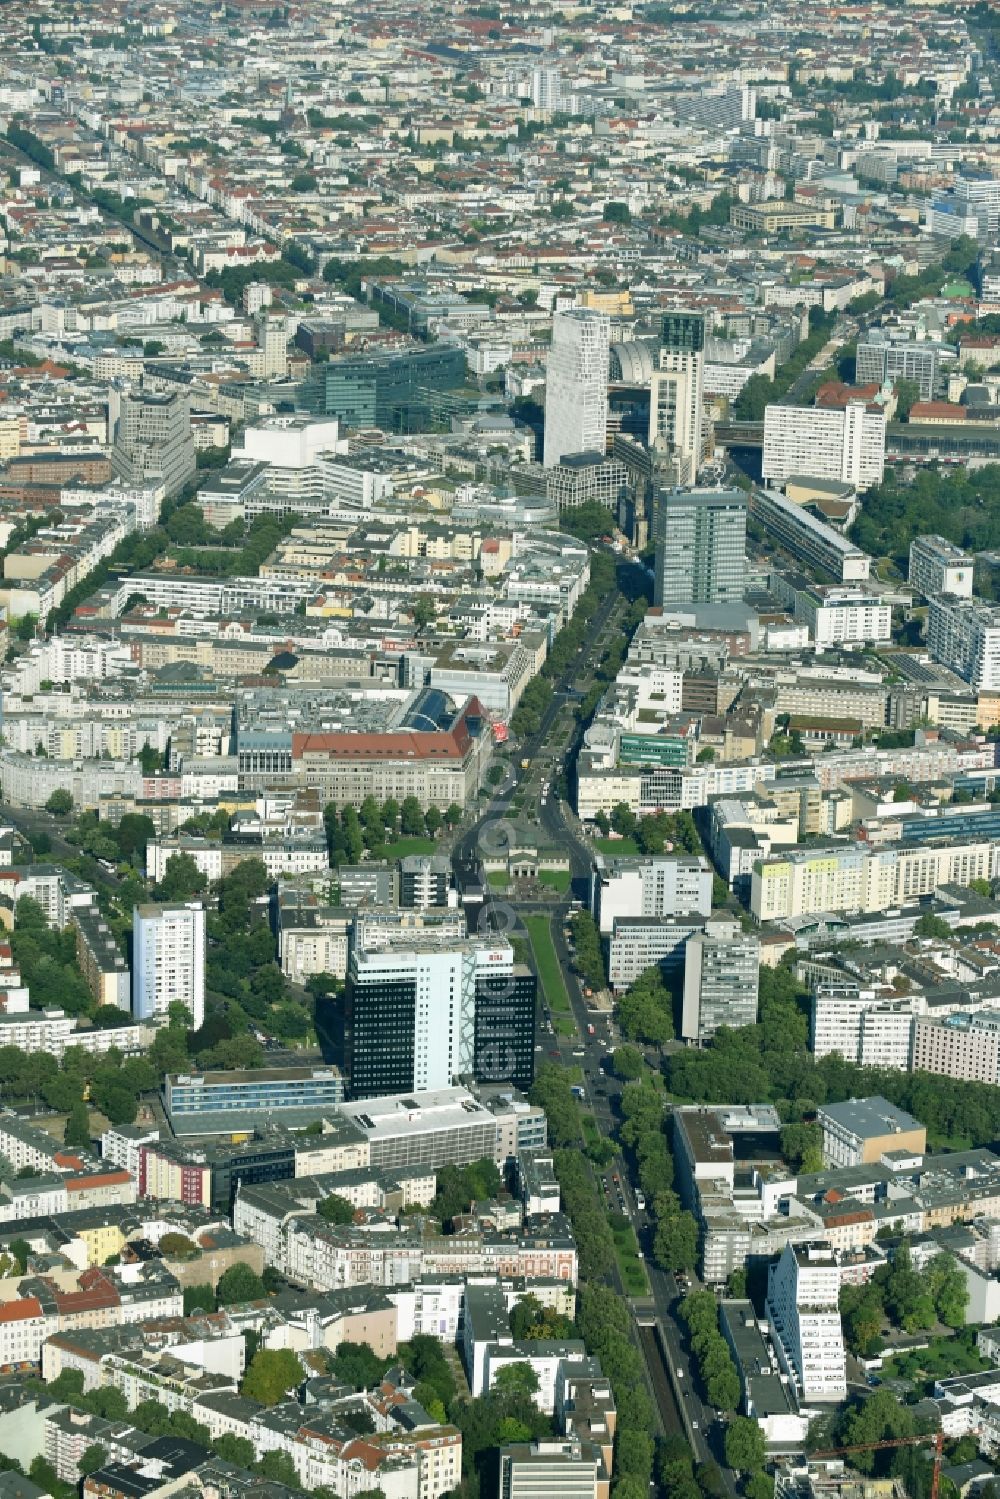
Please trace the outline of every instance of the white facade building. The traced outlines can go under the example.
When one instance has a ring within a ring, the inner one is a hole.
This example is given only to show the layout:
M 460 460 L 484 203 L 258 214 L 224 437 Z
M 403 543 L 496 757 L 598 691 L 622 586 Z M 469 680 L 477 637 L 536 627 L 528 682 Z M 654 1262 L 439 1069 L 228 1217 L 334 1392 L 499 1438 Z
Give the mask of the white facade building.
M 796 575 L 785 579 L 779 577 L 778 592 L 791 604 L 796 620 L 806 625 L 817 648 L 847 644 L 881 643 L 891 641 L 892 606 L 879 596 L 848 585 L 812 586 Z
M 909 546 L 908 581 L 920 593 L 926 596 L 945 593 L 960 597 L 971 598 L 973 589 L 973 557 L 952 543 L 936 534 L 916 537 Z
M 136 1020 L 166 1020 L 170 1004 L 177 1001 L 185 1005 L 191 1014 L 193 1030 L 200 1029 L 204 1021 L 206 928 L 204 907 L 198 902 L 138 906 L 134 908 L 134 939 L 132 1005 Z
M 608 364 L 610 321 L 606 314 L 590 308 L 572 308 L 554 314 L 552 340 L 547 363 L 544 444 L 544 467 L 555 467 L 564 456 L 588 452 L 604 454 L 606 447 L 608 404 Z
M 951 883 L 968 886 L 973 879 L 991 879 L 1000 873 L 1000 843 L 986 839 L 967 838 L 922 845 L 893 844 L 875 848 L 860 842 L 813 849 L 797 849 L 757 861 L 752 872 L 750 908 L 755 919 L 762 922 L 830 911 L 884 912 L 933 894 L 937 887 Z
M 280 468 L 300 469 L 313 467 L 321 454 L 343 451 L 339 446 L 339 420 L 332 418 L 313 418 L 301 416 L 270 416 L 244 429 L 241 446 L 233 451 L 232 458 L 267 463 Z
M 706 918 L 696 915 L 678 918 L 656 917 L 615 917 L 608 944 L 608 980 L 612 989 L 619 993 L 627 989 L 649 968 L 656 966 L 664 970 L 680 968 L 684 961 L 688 939 L 704 930 Z
M 960 598 L 953 595 L 932 595 L 929 600 L 927 623 L 927 639 L 929 652 L 933 660 L 950 668 L 979 691 L 1000 691 L 1000 608 L 969 598 Z
M 652 376 L 650 394 L 649 445 L 665 446 L 677 467 L 677 483 L 683 487 L 695 484 L 703 449 L 703 407 L 705 364 L 705 319 L 700 313 L 679 312 L 664 314 L 656 368 Z
M 891 1000 L 881 997 L 872 989 L 861 989 L 850 983 L 840 984 L 820 984 L 811 997 L 811 1049 L 817 1058 L 837 1052 L 848 1061 L 861 1065 L 909 1070 L 913 1021 L 913 1004 L 909 999 Z
M 531 97 L 533 108 L 549 111 L 560 110 L 563 94 L 561 73 L 556 67 L 538 67 L 531 70 Z
M 840 1273 L 833 1250 L 824 1242 L 787 1245 L 777 1264 L 770 1267 L 766 1311 L 779 1361 L 793 1382 L 801 1402 L 840 1403 L 847 1398 L 845 1350 L 839 1310 Z
M 598 1448 L 589 1444 L 585 1446 L 575 1437 L 540 1441 L 501 1448 L 499 1452 L 500 1472 L 499 1492 L 502 1499 L 595 1499 L 602 1490 L 603 1469 Z
M 849 402 L 845 408 L 832 409 L 769 404 L 765 412 L 762 475 L 769 484 L 783 484 L 788 478 L 798 475 L 842 481 L 861 491 L 881 482 L 884 470 L 886 421 L 883 411 L 869 409 L 865 402 Z
M 712 895 L 712 868 L 704 857 L 667 855 L 606 860 L 598 854 L 592 873 L 591 898 L 592 912 L 602 934 L 610 936 L 616 917 L 667 917 L 696 914 L 708 917 L 711 913 Z

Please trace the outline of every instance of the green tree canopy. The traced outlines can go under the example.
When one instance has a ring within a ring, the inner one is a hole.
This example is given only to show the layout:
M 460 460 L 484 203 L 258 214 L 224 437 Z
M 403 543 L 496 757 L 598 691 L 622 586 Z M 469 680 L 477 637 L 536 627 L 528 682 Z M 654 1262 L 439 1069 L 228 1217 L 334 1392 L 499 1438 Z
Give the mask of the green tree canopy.
M 217 1300 L 220 1306 L 263 1299 L 266 1293 L 263 1281 L 250 1266 L 244 1263 L 238 1263 L 231 1266 L 220 1276 L 216 1289 Z
M 289 1349 L 259 1349 L 255 1354 L 244 1376 L 241 1391 L 244 1396 L 268 1406 L 278 1404 L 288 1392 L 296 1388 L 304 1378 L 303 1368 L 296 1353 Z
M 327 1222 L 338 1224 L 347 1224 L 353 1221 L 355 1210 L 349 1200 L 338 1194 L 332 1193 L 318 1201 L 316 1210 L 319 1216 Z

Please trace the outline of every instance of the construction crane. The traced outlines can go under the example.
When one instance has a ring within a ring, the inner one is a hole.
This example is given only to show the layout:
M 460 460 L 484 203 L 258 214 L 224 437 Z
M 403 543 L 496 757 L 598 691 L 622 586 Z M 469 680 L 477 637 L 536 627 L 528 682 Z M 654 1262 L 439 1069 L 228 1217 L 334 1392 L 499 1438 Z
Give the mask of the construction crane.
M 882 1440 L 875 1442 L 822 1450 L 808 1454 L 810 1459 L 819 1459 L 866 1451 L 875 1451 L 919 1445 L 933 1442 L 935 1450 L 932 1473 L 932 1479 L 929 1499 L 939 1499 L 939 1484 L 943 1455 L 943 1434 L 940 1430 L 936 1432 L 900 1438 Z

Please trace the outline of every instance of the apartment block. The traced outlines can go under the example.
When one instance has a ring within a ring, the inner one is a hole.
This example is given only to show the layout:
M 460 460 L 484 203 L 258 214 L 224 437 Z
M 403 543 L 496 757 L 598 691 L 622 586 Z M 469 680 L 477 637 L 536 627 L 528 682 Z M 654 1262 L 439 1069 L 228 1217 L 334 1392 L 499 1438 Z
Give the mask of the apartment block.
M 850 484 L 856 490 L 863 491 L 882 481 L 885 458 L 885 415 L 881 410 L 871 409 L 863 402 L 850 402 L 843 408 L 800 407 L 770 403 L 765 412 L 762 474 L 767 484 L 781 484 L 795 476 L 836 480 Z
M 769 1268 L 766 1313 L 780 1364 L 791 1379 L 801 1403 L 840 1403 L 847 1398 L 846 1357 L 838 1303 L 841 1279 L 834 1252 L 825 1241 L 786 1246 L 777 1264 Z
M 971 598 L 948 595 L 931 595 L 928 600 L 927 633 L 928 650 L 933 660 L 948 667 L 979 691 L 1000 692 L 1000 607 Z
M 73 906 L 70 912 L 70 925 L 75 929 L 77 961 L 81 974 L 99 1006 L 113 1006 L 127 1013 L 130 1007 L 131 977 L 128 964 L 107 924 L 95 904 L 90 906 Z
M 916 538 L 910 543 L 907 579 L 915 590 L 926 597 L 938 594 L 949 594 L 957 597 L 972 598 L 974 561 L 972 556 L 945 538 L 935 535 L 924 535 Z
M 917 1017 L 914 1022 L 913 1041 L 913 1068 L 917 1070 L 962 1080 L 980 1082 L 995 1086 L 1000 1084 L 1000 1012 L 993 1010 L 967 1014 L 957 1013 L 939 1021 L 924 1017 Z
M 902 843 L 873 847 L 859 843 L 812 849 L 798 849 L 755 862 L 751 878 L 750 909 L 756 920 L 764 922 L 834 911 L 877 912 L 904 906 L 923 896 L 931 896 L 938 887 L 951 884 L 968 886 L 973 879 L 990 879 L 1000 872 L 1000 842 L 984 837 L 952 840 L 946 837 L 922 844 Z
M 205 961 L 206 939 L 205 910 L 198 902 L 135 906 L 133 916 L 134 964 L 132 978 L 132 1006 L 134 1019 L 166 1022 L 171 1003 L 178 1002 L 188 1008 L 193 1029 L 198 1030 L 203 1023 L 205 1003 Z
M 732 1028 L 755 1024 L 757 1016 L 760 952 L 759 939 L 752 933 L 744 933 L 738 922 L 726 920 L 709 920 L 703 931 L 694 933 L 685 944 L 681 1036 L 700 1044 L 710 1039 L 722 1025 Z

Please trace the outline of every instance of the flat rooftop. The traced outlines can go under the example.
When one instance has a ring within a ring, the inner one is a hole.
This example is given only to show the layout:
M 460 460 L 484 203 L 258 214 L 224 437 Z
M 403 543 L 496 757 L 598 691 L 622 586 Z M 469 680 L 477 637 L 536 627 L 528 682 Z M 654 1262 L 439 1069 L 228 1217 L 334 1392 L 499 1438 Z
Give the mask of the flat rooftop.
M 674 1115 L 675 1121 L 679 1121 L 690 1146 L 695 1164 L 708 1164 L 731 1165 L 733 1161 L 732 1142 L 723 1127 L 719 1112 L 713 1110 L 677 1110 Z
M 208 1071 L 201 1073 L 171 1075 L 168 1080 L 171 1087 L 190 1086 L 235 1086 L 252 1085 L 269 1082 L 326 1081 L 340 1077 L 339 1070 L 333 1066 L 312 1067 L 304 1066 L 284 1068 L 263 1068 L 226 1071 Z
M 369 1137 L 405 1133 L 439 1131 L 473 1121 L 485 1124 L 495 1122 L 494 1115 L 464 1089 L 456 1087 L 375 1098 L 341 1105 L 338 1110 Z
M 904 1110 L 898 1108 L 883 1097 L 878 1095 L 864 1099 L 853 1099 L 838 1103 L 823 1104 L 817 1111 L 821 1118 L 828 1118 L 842 1128 L 862 1139 L 867 1139 L 919 1130 L 923 1128 L 919 1121 Z

